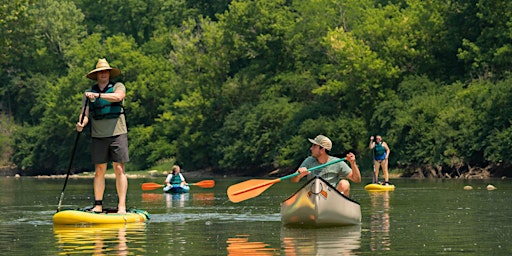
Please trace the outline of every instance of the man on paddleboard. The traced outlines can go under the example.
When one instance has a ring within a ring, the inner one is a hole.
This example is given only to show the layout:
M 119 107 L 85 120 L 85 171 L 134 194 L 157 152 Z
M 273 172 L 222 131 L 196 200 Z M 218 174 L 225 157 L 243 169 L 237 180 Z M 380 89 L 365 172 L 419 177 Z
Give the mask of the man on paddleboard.
M 90 89 L 85 92 L 82 102 L 82 111 L 85 108 L 85 116 L 82 123 L 78 122 L 76 126 L 77 131 L 81 132 L 86 125 L 91 121 L 91 141 L 92 155 L 91 159 L 95 166 L 94 189 L 95 202 L 92 211 L 97 212 L 103 212 L 102 204 L 105 187 L 105 175 L 107 168 L 107 163 L 112 161 L 116 179 L 116 186 L 118 197 L 118 213 L 122 214 L 126 213 L 126 197 L 128 185 L 128 181 L 125 171 L 125 163 L 129 161 L 127 132 L 127 128 L 123 106 L 126 90 L 124 84 L 119 82 L 114 83 L 109 79 L 119 76 L 121 72 L 118 68 L 111 68 L 106 59 L 99 59 L 96 65 L 96 69 L 89 72 L 85 77 L 98 82 Z M 85 106 L 87 97 L 89 104 Z
M 298 182 L 302 177 L 307 176 L 311 178 L 314 176 L 320 176 L 328 182 L 344 195 L 349 196 L 350 190 L 350 184 L 348 180 L 358 183 L 361 182 L 361 175 L 358 167 L 356 163 L 356 156 L 352 153 L 348 153 L 345 158 L 350 164 L 350 166 L 346 163 L 342 161 L 337 163 L 332 164 L 316 170 L 312 172 L 308 171 L 310 168 L 333 161 L 338 160 L 339 158 L 328 155 L 332 148 L 332 143 L 330 139 L 323 135 L 319 135 L 313 139 L 309 139 L 313 146 L 310 147 L 311 155 L 304 160 L 298 169 L 299 175 L 291 178 L 291 182 Z

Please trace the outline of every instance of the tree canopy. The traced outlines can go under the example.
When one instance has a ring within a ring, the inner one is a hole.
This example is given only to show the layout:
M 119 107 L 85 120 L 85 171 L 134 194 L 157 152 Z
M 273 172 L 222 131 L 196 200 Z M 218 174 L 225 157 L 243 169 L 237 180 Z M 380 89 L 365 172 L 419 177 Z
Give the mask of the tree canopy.
M 84 75 L 94 67 L 98 58 L 107 58 L 111 66 L 120 68 L 127 91 L 125 104 L 129 133 L 130 157 L 129 170 L 147 169 L 166 159 L 175 159 L 186 169 L 207 169 L 217 173 L 256 175 L 278 168 L 295 168 L 308 153 L 308 139 L 323 133 L 334 141 L 333 155 L 353 150 L 360 159 L 369 159 L 368 140 L 371 135 L 380 134 L 392 149 L 391 166 L 432 175 L 457 175 L 476 167 L 494 170 L 511 165 L 510 151 L 512 94 L 510 87 L 512 62 L 512 2 L 469 0 L 463 2 L 423 0 L 386 1 L 374 0 L 318 0 L 314 1 L 256 0 L 169 0 L 92 1 L 88 0 L 1 0 L 0 11 L 0 95 L 2 155 L 3 164 L 13 163 L 27 175 L 61 173 L 66 168 L 78 118 L 82 93 L 93 85 Z M 87 128 L 79 144 L 73 169 L 77 171 L 91 169 Z

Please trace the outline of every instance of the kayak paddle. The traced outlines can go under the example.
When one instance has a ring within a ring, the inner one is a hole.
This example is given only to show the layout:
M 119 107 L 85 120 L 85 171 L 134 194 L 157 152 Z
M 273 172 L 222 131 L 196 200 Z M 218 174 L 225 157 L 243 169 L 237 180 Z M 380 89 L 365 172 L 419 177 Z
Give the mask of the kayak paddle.
M 68 180 L 70 173 L 72 165 L 80 135 L 81 132 L 77 132 L 77 133 L 72 151 L 72 153 L 68 167 L 66 176 L 64 184 L 60 195 L 59 198 L 57 210 L 58 213 L 61 210 L 64 193 Z M 89 98 L 86 98 L 86 100 L 82 113 L 80 123 L 82 124 L 84 120 L 85 115 L 85 111 L 88 106 L 89 100 Z
M 211 188 L 215 186 L 215 181 L 213 180 L 204 180 L 194 183 L 190 183 L 187 185 L 192 186 L 197 186 L 203 188 Z M 160 184 L 156 183 L 150 183 L 152 182 L 148 183 L 143 183 L 141 186 L 143 191 L 144 190 L 153 190 L 164 187 L 165 185 Z
M 299 175 L 299 172 L 295 172 L 291 174 L 280 178 L 271 180 L 255 179 L 249 180 L 236 184 L 230 186 L 227 190 L 228 197 L 233 203 L 237 203 L 248 199 L 253 198 L 259 195 L 270 187 L 274 184 L 279 182 Z M 343 161 L 346 158 L 342 158 L 337 160 L 331 161 L 308 169 L 308 171 L 311 171 L 322 168 L 329 165 Z

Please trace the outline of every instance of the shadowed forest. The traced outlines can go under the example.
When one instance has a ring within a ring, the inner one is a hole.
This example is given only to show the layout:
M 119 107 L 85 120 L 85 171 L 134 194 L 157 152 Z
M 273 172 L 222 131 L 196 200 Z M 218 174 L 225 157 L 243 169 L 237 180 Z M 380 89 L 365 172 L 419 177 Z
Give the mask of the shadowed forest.
M 404 176 L 427 177 L 481 177 L 506 175 L 511 164 L 512 130 L 512 2 L 492 0 L 437 1 L 431 0 L 322 0 L 304 1 L 282 0 L 114 0 L 0 0 L 0 165 L 26 175 L 66 173 L 75 139 L 82 94 L 94 84 L 84 76 L 94 68 L 98 58 L 106 58 L 111 66 L 121 69 L 122 75 L 116 79 L 124 83 L 127 89 L 125 104 L 131 160 L 127 170 L 145 170 L 163 163 L 179 163 L 184 169 L 199 170 L 224 175 L 261 175 L 277 169 L 283 173 L 296 167 L 309 153 L 310 144 L 307 139 L 322 134 L 329 136 L 334 144 L 332 154 L 339 155 L 349 150 L 356 153 L 360 162 L 370 162 L 369 137 L 379 133 L 391 148 L 390 169 L 402 169 Z M 72 172 L 91 171 L 89 140 L 90 131 L 87 127 L 80 136 Z

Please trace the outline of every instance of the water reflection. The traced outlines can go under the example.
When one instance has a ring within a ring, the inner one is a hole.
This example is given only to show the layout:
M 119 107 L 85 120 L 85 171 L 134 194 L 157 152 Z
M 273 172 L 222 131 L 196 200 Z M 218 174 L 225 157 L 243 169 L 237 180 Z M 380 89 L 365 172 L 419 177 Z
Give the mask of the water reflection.
M 177 194 L 169 193 L 164 193 L 165 201 L 167 208 L 171 208 L 180 207 L 180 208 L 185 207 L 185 201 L 189 200 L 189 193 L 175 193 Z
M 235 256 L 259 255 L 263 256 L 268 255 L 279 255 L 279 250 L 274 248 L 270 247 L 270 245 L 262 242 L 254 241 L 249 241 L 249 235 L 237 235 L 233 238 L 228 238 L 226 242 L 227 246 L 228 255 Z
M 163 193 L 142 193 L 142 202 L 145 203 L 153 204 L 157 204 L 157 205 L 162 203 L 164 197 Z
M 59 250 L 59 255 L 81 254 L 100 255 L 136 255 L 145 253 L 146 228 L 145 223 L 128 223 L 126 224 L 105 224 L 90 226 L 85 226 L 55 225 L 53 228 L 57 246 Z
M 282 227 L 281 232 L 281 243 L 286 256 L 314 255 L 353 255 L 357 254 L 356 250 L 360 249 L 361 243 L 361 225 L 350 225 L 352 226 L 347 226 L 327 228 L 306 229 Z
M 373 192 L 369 193 L 370 197 L 371 205 L 370 228 L 370 247 L 372 251 L 390 250 L 391 244 L 390 233 L 389 235 L 390 227 L 390 216 L 389 212 L 390 208 L 389 191 L 384 191 L 382 192 Z
M 207 192 L 205 193 L 193 193 L 192 196 L 194 205 L 199 206 L 213 206 L 214 204 L 215 194 L 212 192 Z

